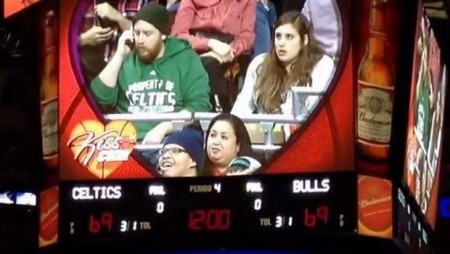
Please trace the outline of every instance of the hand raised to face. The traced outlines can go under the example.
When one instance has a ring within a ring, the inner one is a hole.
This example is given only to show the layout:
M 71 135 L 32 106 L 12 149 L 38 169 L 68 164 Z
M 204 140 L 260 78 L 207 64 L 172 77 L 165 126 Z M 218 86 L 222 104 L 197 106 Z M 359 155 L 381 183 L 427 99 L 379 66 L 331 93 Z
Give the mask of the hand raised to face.
M 121 34 L 121 35 L 118 42 L 117 49 L 116 53 L 122 54 L 122 56 L 124 56 L 128 55 L 131 51 L 134 39 L 132 29 L 130 29 L 125 31 Z

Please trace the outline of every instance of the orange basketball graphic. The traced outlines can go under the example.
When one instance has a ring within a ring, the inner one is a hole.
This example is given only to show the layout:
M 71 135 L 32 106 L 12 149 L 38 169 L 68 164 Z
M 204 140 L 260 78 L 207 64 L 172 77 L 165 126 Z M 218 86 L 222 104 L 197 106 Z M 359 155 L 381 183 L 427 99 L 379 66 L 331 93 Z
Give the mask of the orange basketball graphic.
M 51 244 L 56 243 L 58 235 L 58 214 L 59 198 L 59 194 L 58 187 L 52 187 L 41 192 L 39 199 L 40 201 L 40 213 L 39 236 L 39 246 L 45 246 Z
M 123 120 L 113 121 L 105 125 L 96 120 L 87 120 L 77 124 L 72 130 L 68 144 L 73 154 L 75 159 L 88 169 L 89 172 L 102 179 L 107 177 L 117 170 L 117 169 L 123 162 L 127 161 L 136 143 L 136 130 L 131 122 Z
M 389 238 L 392 237 L 392 216 L 393 212 L 392 205 L 392 186 L 391 181 L 375 177 L 360 176 L 358 182 L 358 224 L 359 232 L 362 234 Z

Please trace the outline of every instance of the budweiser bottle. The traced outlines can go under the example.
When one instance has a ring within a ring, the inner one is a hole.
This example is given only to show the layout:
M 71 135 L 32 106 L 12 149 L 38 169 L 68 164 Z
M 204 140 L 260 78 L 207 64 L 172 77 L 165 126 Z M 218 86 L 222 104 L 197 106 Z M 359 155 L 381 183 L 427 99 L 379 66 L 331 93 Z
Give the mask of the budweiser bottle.
M 41 110 L 41 121 L 42 141 L 44 162 L 47 168 L 56 168 L 58 160 L 58 107 L 57 103 L 58 95 L 57 51 L 56 37 L 57 33 L 57 26 L 55 12 L 51 10 L 45 14 L 44 21 L 44 46 L 43 55 L 44 63 L 40 90 Z
M 387 39 L 384 14 L 386 7 L 386 0 L 372 0 L 370 12 L 369 31 L 369 37 L 365 54 L 360 64 L 358 74 L 357 101 L 357 154 L 359 159 L 368 162 L 383 163 L 387 161 L 389 153 L 389 145 L 391 133 L 393 94 L 394 89 L 392 78 L 386 57 L 386 41 Z

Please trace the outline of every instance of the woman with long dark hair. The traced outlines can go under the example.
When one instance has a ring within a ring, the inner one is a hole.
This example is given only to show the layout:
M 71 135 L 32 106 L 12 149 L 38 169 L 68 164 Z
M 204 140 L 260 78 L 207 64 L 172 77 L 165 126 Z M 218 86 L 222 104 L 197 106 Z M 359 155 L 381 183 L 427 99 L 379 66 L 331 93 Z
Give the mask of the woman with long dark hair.
M 293 107 L 291 87 L 296 86 L 310 87 L 320 90 L 325 90 L 333 73 L 335 66 L 333 60 L 328 56 L 324 54 L 313 38 L 310 24 L 303 14 L 297 11 L 290 11 L 285 13 L 276 21 L 275 25 L 274 42 L 270 53 L 257 56 L 249 65 L 243 87 L 231 112 L 240 116 L 256 113 L 276 114 L 293 115 Z M 318 96 L 309 96 L 305 99 L 301 100 L 301 107 L 308 112 L 313 109 L 318 100 Z
M 205 140 L 205 156 L 204 169 L 201 175 L 212 175 L 217 176 L 226 175 L 229 166 L 233 159 L 244 156 L 253 157 L 253 152 L 249 135 L 243 122 L 239 117 L 231 114 L 222 113 L 212 119 L 207 130 Z

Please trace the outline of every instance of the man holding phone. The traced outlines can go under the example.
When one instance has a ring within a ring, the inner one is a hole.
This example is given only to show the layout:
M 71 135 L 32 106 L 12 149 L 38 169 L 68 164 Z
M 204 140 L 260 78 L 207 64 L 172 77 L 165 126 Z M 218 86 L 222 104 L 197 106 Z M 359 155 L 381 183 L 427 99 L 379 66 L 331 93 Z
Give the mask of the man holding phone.
M 141 7 L 150 2 L 155 2 L 155 0 L 91 0 L 92 2 L 89 6 L 83 18 L 78 39 L 79 52 L 86 82 L 88 85 L 92 80 L 105 66 L 115 52 L 118 39 L 121 33 L 131 27 L 132 23 L 132 19 Z
M 113 108 L 117 113 L 141 113 L 156 114 L 185 111 L 192 112 L 206 112 L 210 111 L 208 76 L 198 55 L 192 49 L 187 41 L 167 36 L 170 32 L 170 17 L 164 6 L 154 3 L 149 3 L 140 9 L 133 19 L 132 29 L 125 31 L 119 39 L 116 53 L 101 72 L 91 83 L 91 90 L 94 97 L 101 107 L 107 109 Z M 138 139 L 144 144 L 158 144 L 162 142 L 164 137 L 172 133 L 174 129 L 171 122 L 162 122 L 158 124 L 151 122 L 138 121 L 134 123 L 138 131 Z

